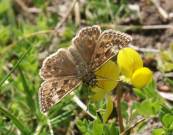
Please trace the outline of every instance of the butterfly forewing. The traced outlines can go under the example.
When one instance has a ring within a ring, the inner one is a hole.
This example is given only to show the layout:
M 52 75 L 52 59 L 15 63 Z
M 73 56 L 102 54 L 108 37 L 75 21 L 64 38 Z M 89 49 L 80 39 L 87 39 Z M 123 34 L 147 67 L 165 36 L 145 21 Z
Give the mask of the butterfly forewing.
M 47 58 L 44 61 L 42 67 L 40 71 L 40 75 L 43 79 L 44 81 L 41 85 L 39 92 L 40 106 L 42 111 L 44 112 L 48 111 L 50 107 L 59 102 L 64 96 L 68 94 L 78 85 L 80 81 L 77 78 L 77 70 L 75 66 L 75 64 L 71 58 L 70 59 L 69 53 L 67 49 L 59 49 L 57 52 L 51 55 Z
M 61 101 L 62 98 L 71 92 L 80 84 L 80 80 L 74 79 L 59 79 L 61 80 L 55 79 L 51 79 L 44 81 L 41 85 L 41 86 L 39 90 L 39 98 L 41 99 L 39 99 L 41 110 L 42 112 L 46 112 L 54 105 L 60 101 Z
M 94 52 L 97 42 L 99 35 L 100 37 L 101 30 L 99 26 L 93 26 L 91 27 L 86 27 L 80 30 L 79 32 L 73 40 L 73 44 L 76 48 L 77 50 L 80 54 L 83 59 L 86 63 L 87 64 L 89 64 L 91 60 L 91 58 Z
M 92 56 L 91 65 L 92 69 L 95 70 L 96 70 L 103 64 L 116 55 L 120 48 L 127 47 L 129 43 L 130 43 L 132 39 L 131 36 L 128 35 L 124 33 L 118 31 L 110 30 L 105 30 L 105 31 L 101 33 L 97 42 L 97 45 Z
M 73 63 L 71 59 L 68 55 L 68 51 L 65 49 L 59 49 L 57 52 L 51 55 L 44 60 L 42 67 L 40 71 L 40 75 L 44 80 L 52 78 L 61 78 L 59 79 L 66 77 L 73 77 L 75 78 L 77 74 L 77 69 L 75 68 L 75 64 Z

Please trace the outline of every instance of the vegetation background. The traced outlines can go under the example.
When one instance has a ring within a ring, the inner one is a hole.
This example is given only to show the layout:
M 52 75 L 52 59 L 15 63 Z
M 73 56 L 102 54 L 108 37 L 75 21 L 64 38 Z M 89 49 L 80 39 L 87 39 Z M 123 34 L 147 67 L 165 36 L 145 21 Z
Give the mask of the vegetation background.
M 118 128 L 115 123 L 116 110 L 115 109 L 108 124 L 104 124 L 100 121 L 94 121 L 79 108 L 75 103 L 71 101 L 71 97 L 67 96 L 63 101 L 51 109 L 47 117 L 40 112 L 38 102 L 38 90 L 42 81 L 39 75 L 39 70 L 44 58 L 54 52 L 59 48 L 69 46 L 74 35 L 81 27 L 95 24 L 100 25 L 104 30 L 109 28 L 126 32 L 133 36 L 133 41 L 131 46 L 142 54 L 145 66 L 149 67 L 154 73 L 154 77 L 155 81 L 145 88 L 142 92 L 139 90 L 129 91 L 124 94 L 124 99 L 122 103 L 123 116 L 126 124 L 130 128 L 129 133 L 132 128 L 134 135 L 150 135 L 148 134 L 159 135 L 165 134 L 173 135 L 173 111 L 172 107 L 173 97 L 172 89 L 173 83 L 173 8 L 173 1 L 169 0 L 78 0 L 0 0 L 0 91 L 0 135 L 16 135 L 20 134 L 29 135 L 33 134 L 38 135 L 45 135 L 49 134 L 62 135 L 79 135 L 83 134 L 88 135 L 118 135 Z M 87 100 L 85 90 L 76 90 L 76 94 L 88 105 L 91 112 L 96 113 L 95 105 L 86 102 Z M 137 123 L 137 118 L 145 117 L 145 120 Z M 98 105 L 100 109 L 104 108 L 104 102 Z M 131 111 L 127 108 L 131 105 Z

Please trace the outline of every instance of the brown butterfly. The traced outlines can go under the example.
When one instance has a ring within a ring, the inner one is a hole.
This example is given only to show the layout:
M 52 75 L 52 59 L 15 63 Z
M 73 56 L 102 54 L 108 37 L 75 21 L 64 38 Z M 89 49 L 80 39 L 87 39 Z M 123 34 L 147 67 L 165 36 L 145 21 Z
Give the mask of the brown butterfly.
M 127 35 L 127 34 L 112 30 L 106 30 L 102 32 L 99 26 L 93 26 L 91 27 L 86 27 L 80 30 L 77 35 L 73 38 L 72 45 L 66 49 L 60 49 L 55 53 L 46 58 L 43 63 L 42 67 L 40 71 L 40 76 L 44 81 L 41 85 L 39 92 L 40 107 L 42 112 L 46 112 L 54 105 L 60 101 L 64 97 L 70 93 L 78 86 L 82 83 L 92 86 L 96 85 L 96 78 L 95 71 L 99 69 L 106 62 L 116 55 L 120 48 L 126 47 L 132 40 L 131 36 Z

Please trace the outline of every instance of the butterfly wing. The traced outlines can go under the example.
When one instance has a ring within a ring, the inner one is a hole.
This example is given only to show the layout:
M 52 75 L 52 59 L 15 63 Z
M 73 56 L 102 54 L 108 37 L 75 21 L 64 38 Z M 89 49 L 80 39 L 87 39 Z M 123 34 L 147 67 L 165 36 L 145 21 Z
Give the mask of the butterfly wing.
M 47 58 L 44 61 L 40 71 L 40 75 L 44 81 L 41 85 L 39 92 L 39 95 L 41 111 L 45 112 L 49 110 L 50 107 L 59 102 L 62 98 L 68 94 L 80 84 L 80 80 L 77 79 L 77 69 L 73 61 L 70 57 L 70 55 L 68 49 L 59 49 L 57 52 L 51 55 Z
M 94 70 L 96 70 L 103 64 L 116 55 L 120 48 L 127 47 L 127 46 L 131 41 L 132 40 L 131 36 L 128 35 L 124 33 L 118 31 L 110 30 L 104 30 L 106 31 L 102 32 L 98 39 L 96 48 L 95 48 L 91 61 L 91 68 Z
M 115 51 L 113 54 L 112 48 L 117 48 L 114 50 L 121 48 L 125 46 L 131 41 L 131 37 L 125 34 L 120 32 L 116 32 L 112 30 L 105 31 L 101 34 L 100 35 L 101 31 L 98 26 L 91 26 L 93 27 L 89 27 L 83 28 L 73 40 L 73 46 L 68 49 L 60 49 L 55 53 L 51 55 L 45 60 L 44 59 L 43 65 L 40 71 L 40 75 L 44 81 L 41 86 L 39 92 L 40 103 L 41 109 L 44 112 L 48 111 L 50 107 L 59 102 L 62 98 L 68 94 L 82 82 L 78 78 L 80 74 L 78 73 L 83 72 L 84 68 L 80 68 L 84 64 L 91 66 L 94 71 L 98 68 L 108 60 L 114 56 L 115 56 Z M 77 65 L 81 65 L 78 68 Z M 81 60 L 82 64 L 79 63 Z M 78 70 L 81 69 L 82 71 Z
M 40 88 L 39 91 L 39 100 L 42 113 L 43 112 L 47 112 L 51 107 L 59 102 L 64 97 L 74 90 L 78 85 L 79 87 L 80 81 L 81 80 L 73 79 L 58 79 L 54 78 L 56 79 L 51 79 L 47 80 L 42 83 Z
M 80 54 L 80 55 L 84 61 L 85 61 L 87 65 L 91 62 L 91 58 L 94 52 L 97 42 L 98 39 L 100 35 L 101 31 L 100 27 L 96 25 L 91 27 L 86 27 L 80 30 L 76 36 L 77 37 L 73 38 L 72 42 L 75 47 Z
M 44 80 L 52 78 L 56 78 L 69 77 L 75 77 L 77 74 L 77 70 L 75 65 L 71 59 L 68 53 L 68 50 L 64 49 L 60 48 L 62 49 L 60 49 L 55 53 L 51 55 L 45 59 L 41 68 L 40 73 L 41 78 Z

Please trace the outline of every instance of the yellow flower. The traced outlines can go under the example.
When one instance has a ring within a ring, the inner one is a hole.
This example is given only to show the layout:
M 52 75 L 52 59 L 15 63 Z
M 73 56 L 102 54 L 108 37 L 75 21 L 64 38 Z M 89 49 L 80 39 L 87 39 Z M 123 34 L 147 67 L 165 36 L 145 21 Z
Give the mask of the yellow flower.
M 97 70 L 95 74 L 96 74 L 97 83 L 95 87 L 91 88 L 94 94 L 92 95 L 91 99 L 95 101 L 98 101 L 105 98 L 106 100 L 106 106 L 105 111 L 103 114 L 102 112 L 103 122 L 105 122 L 107 121 L 109 117 L 112 112 L 113 108 L 113 103 L 110 95 L 110 91 L 114 89 L 117 85 L 118 82 L 117 81 L 119 78 L 119 69 L 117 64 L 110 60 L 102 66 L 99 70 Z
M 117 81 L 119 77 L 119 69 L 117 64 L 110 60 L 102 66 L 99 70 L 97 70 L 95 74 L 96 74 L 97 83 L 96 86 L 91 89 L 95 94 L 92 96 L 92 100 L 93 98 L 96 102 L 97 101 L 101 99 L 104 98 L 105 95 L 115 88 L 118 82 Z
M 102 116 L 103 118 L 103 122 L 106 122 L 111 114 L 113 109 L 113 104 L 112 99 L 110 95 L 107 95 L 106 98 L 106 109 Z
M 145 86 L 152 78 L 152 74 L 151 70 L 143 66 L 142 58 L 140 56 L 134 49 L 130 48 L 124 48 L 120 50 L 117 57 L 117 62 L 121 72 L 124 77 L 124 79 L 127 83 L 127 79 L 133 85 L 137 88 L 141 88 Z
M 117 62 L 120 68 L 122 74 L 125 75 L 125 76 L 130 78 L 135 70 L 139 68 L 143 67 L 143 63 L 141 58 L 139 54 L 134 50 L 131 48 L 124 48 L 120 50 L 117 57 Z
M 131 79 L 132 84 L 137 88 L 141 88 L 145 86 L 150 80 L 151 82 L 152 77 L 152 73 L 151 70 L 147 69 L 149 68 L 144 67 L 142 68 L 140 68 L 136 70 L 133 74 L 132 78 Z

